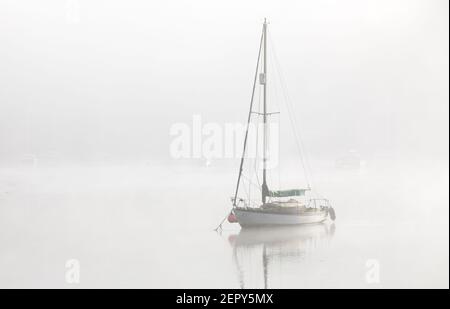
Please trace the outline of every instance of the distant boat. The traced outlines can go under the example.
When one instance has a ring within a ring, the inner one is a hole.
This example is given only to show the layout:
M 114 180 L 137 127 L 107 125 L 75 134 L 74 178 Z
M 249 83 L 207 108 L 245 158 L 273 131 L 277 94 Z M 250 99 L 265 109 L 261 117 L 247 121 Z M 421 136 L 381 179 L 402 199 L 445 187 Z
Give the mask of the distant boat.
M 274 114 L 267 112 L 267 86 L 268 82 L 267 73 L 267 28 L 268 24 L 265 19 L 263 26 L 257 63 L 253 86 L 252 97 L 248 117 L 246 134 L 245 134 L 243 151 L 240 163 L 239 172 L 235 193 L 232 199 L 233 208 L 228 218 L 228 222 L 237 222 L 243 227 L 266 226 L 293 225 L 317 223 L 325 221 L 329 215 L 334 221 L 335 217 L 334 211 L 327 199 L 311 198 L 305 201 L 301 201 L 296 198 L 306 195 L 310 188 L 271 191 L 267 182 L 267 148 L 271 145 L 266 145 L 267 141 L 267 120 L 268 116 Z M 264 143 L 263 152 L 262 185 L 260 188 L 262 197 L 261 202 L 257 207 L 253 207 L 244 199 L 238 197 L 242 177 L 244 160 L 247 146 L 249 127 L 251 121 L 252 115 L 262 117 L 263 125 L 263 139 Z M 262 112 L 253 112 L 253 104 L 258 75 L 259 77 L 259 83 L 262 87 L 263 97 L 263 108 Z

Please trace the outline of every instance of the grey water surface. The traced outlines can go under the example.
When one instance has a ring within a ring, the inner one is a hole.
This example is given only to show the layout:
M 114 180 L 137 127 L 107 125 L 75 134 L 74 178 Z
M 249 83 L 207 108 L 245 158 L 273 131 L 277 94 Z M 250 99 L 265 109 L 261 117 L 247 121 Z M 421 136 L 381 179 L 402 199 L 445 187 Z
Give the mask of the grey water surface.
M 382 168 L 368 167 L 363 170 L 350 170 L 333 168 L 316 179 L 332 202 L 337 214 L 337 221 L 312 226 L 276 229 L 241 230 L 237 225 L 225 224 L 221 233 L 212 231 L 231 207 L 229 199 L 236 175 L 224 168 L 197 166 L 165 166 L 148 164 L 139 166 L 60 167 L 0 169 L 0 248 L 0 287 L 83 287 L 87 288 L 114 287 L 183 288 L 346 288 L 388 288 L 448 287 L 448 191 L 441 185 L 447 181 L 443 172 L 429 167 L 423 171 L 386 166 Z M 66 283 L 66 260 L 76 259 L 81 267 L 79 284 Z

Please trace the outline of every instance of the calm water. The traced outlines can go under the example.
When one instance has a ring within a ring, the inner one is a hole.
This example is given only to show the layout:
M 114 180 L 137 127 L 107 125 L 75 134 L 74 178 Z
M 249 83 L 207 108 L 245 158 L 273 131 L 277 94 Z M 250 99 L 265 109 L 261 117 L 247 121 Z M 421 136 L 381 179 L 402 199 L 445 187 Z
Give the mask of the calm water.
M 212 231 L 228 211 L 236 172 L 227 168 L 192 166 L 154 165 L 133 166 L 0 168 L 0 288 L 29 287 L 98 288 L 102 287 L 185 288 L 338 288 L 342 287 L 371 288 L 449 287 L 448 171 L 427 164 L 402 167 L 382 164 L 357 170 L 341 170 L 326 166 L 316 176 L 316 182 L 333 203 L 337 214 L 337 222 L 293 228 L 242 230 L 237 225 L 225 224 L 222 233 Z M 66 260 L 75 259 L 80 262 L 80 284 L 66 283 Z

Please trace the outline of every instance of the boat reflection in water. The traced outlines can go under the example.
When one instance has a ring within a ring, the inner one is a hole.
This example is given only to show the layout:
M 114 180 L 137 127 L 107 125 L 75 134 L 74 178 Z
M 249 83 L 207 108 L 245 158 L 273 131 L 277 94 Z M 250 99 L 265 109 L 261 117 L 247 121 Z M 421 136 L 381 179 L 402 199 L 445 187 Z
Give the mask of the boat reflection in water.
M 238 275 L 241 288 L 272 288 L 268 278 L 274 277 L 278 279 L 282 279 L 283 273 L 291 273 L 292 269 L 299 265 L 311 254 L 317 250 L 328 246 L 334 234 L 335 228 L 334 224 L 321 223 L 317 224 L 295 226 L 254 228 L 241 229 L 239 233 L 229 236 L 229 241 L 233 248 L 233 259 Z

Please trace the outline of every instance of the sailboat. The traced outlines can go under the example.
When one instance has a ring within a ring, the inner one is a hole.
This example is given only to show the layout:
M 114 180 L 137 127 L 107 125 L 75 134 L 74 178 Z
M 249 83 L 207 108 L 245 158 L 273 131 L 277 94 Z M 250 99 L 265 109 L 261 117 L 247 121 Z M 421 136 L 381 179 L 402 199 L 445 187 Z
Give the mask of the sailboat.
M 304 197 L 310 188 L 306 188 L 282 190 L 270 190 L 267 179 L 267 144 L 268 116 L 274 114 L 267 111 L 268 96 L 267 95 L 268 80 L 267 69 L 267 31 L 268 23 L 265 18 L 263 25 L 254 80 L 249 112 L 247 120 L 247 127 L 244 140 L 243 150 L 240 162 L 239 172 L 235 192 L 232 198 L 232 210 L 228 217 L 228 221 L 232 223 L 237 222 L 243 227 L 293 225 L 319 223 L 325 221 L 329 216 L 333 221 L 335 218 L 335 213 L 328 200 L 321 198 L 312 198 L 299 200 L 299 197 Z M 263 127 L 263 160 L 261 194 L 261 202 L 257 207 L 253 207 L 243 199 L 238 197 L 240 187 L 242 180 L 243 168 L 248 141 L 249 129 L 252 115 L 256 115 L 262 117 Z M 255 94 L 255 90 L 258 80 L 261 87 L 262 87 L 263 109 L 261 113 L 255 113 L 253 110 L 253 105 Z

